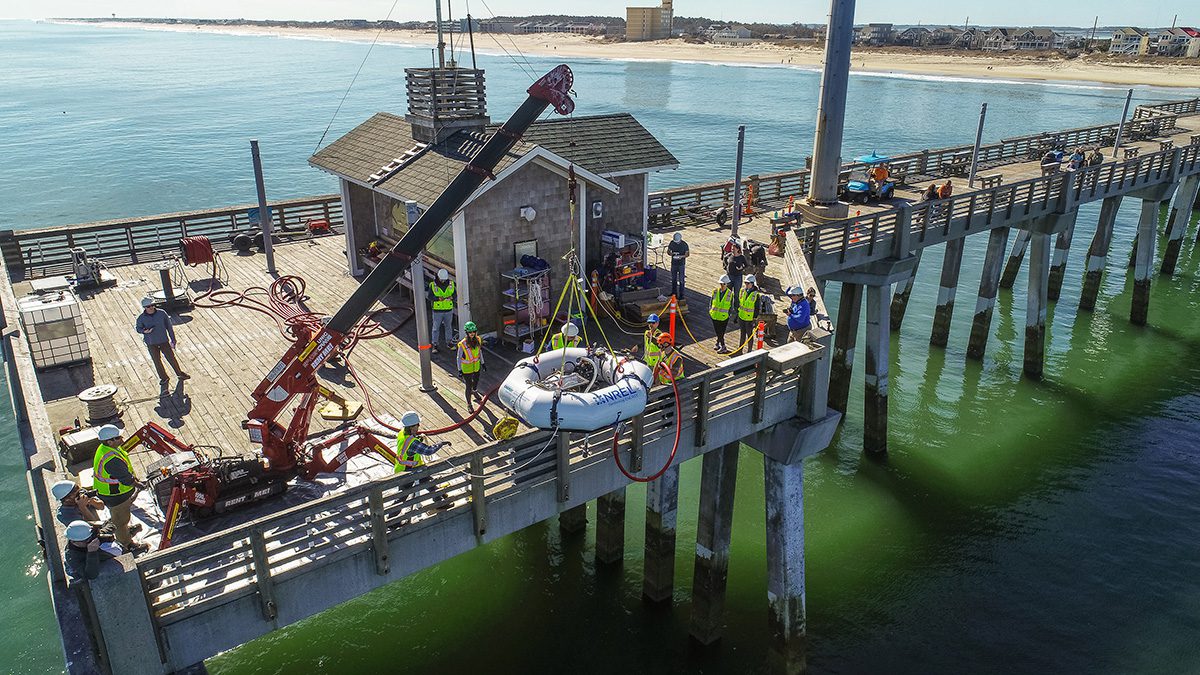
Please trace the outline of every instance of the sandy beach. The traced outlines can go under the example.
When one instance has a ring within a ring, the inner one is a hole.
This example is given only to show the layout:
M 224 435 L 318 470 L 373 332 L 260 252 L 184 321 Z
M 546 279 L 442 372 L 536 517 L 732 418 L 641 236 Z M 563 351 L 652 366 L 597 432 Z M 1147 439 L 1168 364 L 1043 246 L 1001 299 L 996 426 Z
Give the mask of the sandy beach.
M 855 50 L 852 65 L 853 71 L 875 73 L 897 73 L 932 76 L 1037 81 L 1086 82 L 1121 85 L 1200 88 L 1200 59 L 1187 59 L 1190 64 L 1155 64 L 1114 61 L 1101 56 L 1045 59 L 1021 55 L 972 55 Z M 481 33 L 474 36 L 477 52 L 493 54 L 513 54 L 627 60 L 669 61 L 786 66 L 818 70 L 821 66 L 824 52 L 816 47 L 789 48 L 765 43 L 742 46 L 687 43 L 679 39 L 650 42 L 618 42 L 590 36 L 563 34 L 518 35 Z M 200 31 L 229 34 L 274 35 L 284 37 L 369 42 L 375 38 L 375 31 L 326 28 L 293 28 L 253 26 L 223 26 L 184 24 L 158 24 L 119 21 L 94 23 L 88 25 L 179 31 Z M 382 32 L 378 41 L 430 48 L 436 45 L 436 34 L 424 31 L 402 30 Z

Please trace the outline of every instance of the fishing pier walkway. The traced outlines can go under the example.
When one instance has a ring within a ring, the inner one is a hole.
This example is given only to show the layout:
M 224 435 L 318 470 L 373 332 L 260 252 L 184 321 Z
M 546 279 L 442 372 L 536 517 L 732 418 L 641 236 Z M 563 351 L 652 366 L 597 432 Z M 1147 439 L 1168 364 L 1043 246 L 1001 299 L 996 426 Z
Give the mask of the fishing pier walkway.
M 676 548 L 675 527 L 680 463 L 703 455 L 690 634 L 705 645 L 721 637 L 738 448 L 744 443 L 764 454 L 769 604 L 774 646 L 786 670 L 803 669 L 805 630 L 804 590 L 803 459 L 826 447 L 845 411 L 865 295 L 865 450 L 886 452 L 890 334 L 899 327 L 923 250 L 942 243 L 944 261 L 931 342 L 945 346 L 966 236 L 987 233 L 988 243 L 968 351 L 974 359 L 984 355 L 997 288 L 1011 282 L 1028 256 L 1025 373 L 1041 378 L 1047 303 L 1057 297 L 1081 203 L 1104 202 L 1090 249 L 1081 307 L 1092 308 L 1104 269 L 1117 207 L 1124 198 L 1143 200 L 1134 259 L 1133 323 L 1146 322 L 1160 207 L 1175 196 L 1161 273 L 1171 274 L 1200 184 L 1200 101 L 1138 107 L 1115 159 L 1116 124 L 1027 136 L 982 146 L 979 188 L 959 178 L 952 198 L 921 203 L 907 199 L 931 181 L 961 174 L 970 145 L 898 156 L 890 163 L 912 188 L 841 221 L 802 220 L 785 239 L 783 259 L 773 258 L 763 285 L 776 296 L 788 285 L 842 284 L 836 332 L 817 331 L 818 345 L 784 344 L 726 359 L 705 347 L 713 334 L 703 317 L 711 280 L 721 273 L 717 249 L 729 234 L 708 220 L 712 208 L 732 200 L 732 182 L 665 190 L 649 196 L 653 231 L 682 231 L 695 253 L 689 261 L 690 326 L 700 343 L 683 347 L 690 360 L 677 400 L 670 388 L 654 388 L 646 412 L 621 428 L 585 434 L 531 430 L 506 441 L 490 441 L 482 425 L 454 431 L 449 455 L 417 472 L 340 486 L 324 496 L 275 512 L 255 512 L 235 524 L 138 558 L 120 556 L 88 584 L 64 584 L 61 529 L 47 487 L 71 469 L 58 454 L 52 432 L 69 418 L 74 396 L 87 381 L 79 373 L 35 372 L 27 344 L 20 334 L 13 289 L 67 269 L 71 245 L 85 245 L 123 281 L 82 300 L 85 322 L 97 356 L 90 378 L 120 385 L 127 430 L 151 419 L 175 419 L 186 441 L 243 448 L 245 395 L 286 344 L 273 327 L 237 308 L 196 308 L 179 328 L 182 360 L 198 365 L 185 402 L 178 392 L 163 401 L 150 390 L 146 357 L 129 330 L 136 301 L 150 285 L 143 267 L 175 249 L 180 236 L 203 233 L 217 240 L 243 226 L 244 208 L 0 234 L 6 282 L 0 285 L 6 361 L 29 471 L 30 488 L 71 672 L 162 673 L 202 668 L 203 659 L 506 535 L 557 516 L 565 532 L 585 529 L 587 502 L 595 500 L 598 562 L 617 565 L 623 556 L 627 478 L 612 459 L 614 443 L 623 463 L 641 478 L 663 468 L 679 435 L 674 461 L 648 486 L 643 594 L 651 601 L 670 601 Z M 441 399 L 415 395 L 416 344 L 402 334 L 362 347 L 363 383 L 392 409 L 412 403 L 437 424 L 460 420 L 464 407 L 448 361 L 434 368 Z M 304 237 L 276 248 L 279 264 L 325 281 L 308 289 L 313 310 L 330 312 L 357 282 L 346 275 L 340 237 Z M 772 213 L 808 189 L 807 171 L 749 177 L 761 213 L 741 225 L 740 235 L 770 241 Z M 1043 175 L 1038 158 L 1054 145 L 1106 147 L 1105 163 Z M 338 198 L 275 203 L 286 222 L 301 223 L 318 216 L 341 228 Z M 232 289 L 269 283 L 257 256 L 225 256 Z M 355 393 L 344 373 L 328 372 L 329 380 Z M 637 340 L 609 326 L 619 348 Z M 382 302 L 401 307 L 399 294 Z M 506 368 L 493 366 L 492 381 Z

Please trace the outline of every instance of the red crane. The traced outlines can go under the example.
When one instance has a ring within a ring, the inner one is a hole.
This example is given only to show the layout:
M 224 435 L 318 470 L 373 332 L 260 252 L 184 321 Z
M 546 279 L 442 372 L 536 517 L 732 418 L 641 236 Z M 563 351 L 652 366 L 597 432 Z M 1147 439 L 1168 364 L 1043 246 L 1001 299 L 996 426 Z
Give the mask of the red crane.
M 341 354 L 358 323 L 458 209 L 485 180 L 493 178 L 492 170 L 549 105 L 565 116 L 575 109 L 570 94 L 574 76 L 567 65 L 559 65 L 539 79 L 527 90 L 528 98 L 486 142 L 426 211 L 385 256 L 333 317 L 316 332 L 298 326 L 293 344 L 253 391 L 254 405 L 243 424 L 252 443 L 260 445 L 263 462 L 258 458 L 197 458 L 197 446 L 185 444 L 161 426 L 150 422 L 129 437 L 122 447 L 128 452 L 143 443 L 166 458 L 150 467 L 164 478 L 157 481 L 158 497 L 168 499 L 160 549 L 169 546 L 176 521 L 185 505 L 203 514 L 220 512 L 284 492 L 287 480 L 298 474 L 308 479 L 318 474 L 334 471 L 352 457 L 372 450 L 393 463 L 396 457 L 390 447 L 362 425 L 354 425 L 313 446 L 307 443 L 312 415 L 321 399 L 341 400 L 339 396 L 319 383 L 316 372 L 326 361 Z M 341 450 L 327 461 L 323 452 L 337 445 Z M 292 404 L 297 403 L 286 425 L 280 421 Z

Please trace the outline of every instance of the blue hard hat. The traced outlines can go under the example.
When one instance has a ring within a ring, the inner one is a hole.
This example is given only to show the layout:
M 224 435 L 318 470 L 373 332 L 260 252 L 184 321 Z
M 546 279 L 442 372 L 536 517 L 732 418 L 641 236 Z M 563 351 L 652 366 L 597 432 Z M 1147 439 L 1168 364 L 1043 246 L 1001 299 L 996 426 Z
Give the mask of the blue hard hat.
M 653 313 L 648 316 L 647 323 L 656 323 L 660 321 L 658 314 Z

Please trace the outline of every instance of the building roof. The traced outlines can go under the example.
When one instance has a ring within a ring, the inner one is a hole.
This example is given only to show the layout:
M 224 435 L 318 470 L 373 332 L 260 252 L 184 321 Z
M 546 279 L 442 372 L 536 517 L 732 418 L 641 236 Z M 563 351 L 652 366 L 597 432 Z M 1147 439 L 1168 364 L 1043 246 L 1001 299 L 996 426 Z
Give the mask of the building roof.
M 440 144 L 421 149 L 413 139 L 410 125 L 401 117 L 381 111 L 312 156 L 308 163 L 318 168 L 401 199 L 410 199 L 428 207 L 499 125 L 492 125 L 484 132 L 460 131 Z M 553 119 L 536 122 L 492 171 L 498 175 L 508 166 L 538 147 L 599 176 L 676 167 L 679 161 L 629 113 Z M 371 180 L 387 165 L 415 149 L 415 156 L 377 182 Z
M 1114 31 L 1114 34 L 1122 34 L 1132 36 L 1143 36 L 1147 35 L 1147 31 L 1137 27 L 1122 27 Z

